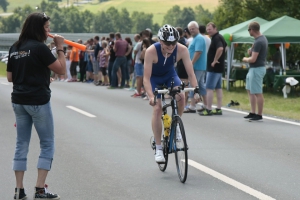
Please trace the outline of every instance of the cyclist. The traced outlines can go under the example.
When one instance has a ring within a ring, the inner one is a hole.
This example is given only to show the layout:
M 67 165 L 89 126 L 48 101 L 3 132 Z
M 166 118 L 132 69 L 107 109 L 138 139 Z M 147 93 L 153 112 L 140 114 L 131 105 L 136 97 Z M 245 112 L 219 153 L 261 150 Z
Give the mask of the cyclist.
M 154 101 L 154 96 L 153 92 L 157 86 L 161 85 L 165 85 L 170 88 L 172 79 L 174 78 L 174 87 L 180 86 L 181 82 L 175 70 L 174 65 L 176 62 L 182 59 L 184 65 L 190 82 L 192 86 L 196 88 L 198 86 L 189 54 L 188 49 L 183 45 L 176 42 L 181 38 L 178 32 L 173 26 L 166 24 L 160 28 L 157 35 L 160 41 L 152 45 L 146 50 L 144 62 L 144 81 L 143 81 L 145 89 L 149 97 L 149 104 L 153 106 L 152 123 L 152 128 L 154 136 L 156 143 L 156 148 L 155 161 L 158 163 L 164 163 L 165 159 L 163 153 L 161 144 L 162 124 L 161 120 L 162 112 L 162 105 L 161 101 L 160 96 L 156 97 L 158 98 L 156 104 Z M 178 103 L 178 113 L 181 117 L 184 109 L 185 99 L 184 93 L 181 93 L 175 96 Z M 200 95 L 194 95 L 194 98 L 198 99 Z M 199 91 L 195 91 L 195 93 L 199 94 Z

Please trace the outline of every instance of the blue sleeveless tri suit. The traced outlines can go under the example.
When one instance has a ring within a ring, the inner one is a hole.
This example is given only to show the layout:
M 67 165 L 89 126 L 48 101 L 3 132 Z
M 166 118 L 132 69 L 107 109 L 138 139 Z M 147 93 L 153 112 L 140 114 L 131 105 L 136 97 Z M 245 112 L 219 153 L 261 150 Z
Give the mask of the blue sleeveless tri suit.
M 156 49 L 158 60 L 158 62 L 152 65 L 152 73 L 150 79 L 151 84 L 152 88 L 152 91 L 155 91 L 155 88 L 158 88 L 158 86 L 166 85 L 167 87 L 171 87 L 171 82 L 173 77 L 174 79 L 174 87 L 176 86 L 180 86 L 181 82 L 175 70 L 175 68 L 174 64 L 176 63 L 177 47 L 177 45 L 171 55 L 167 58 L 165 63 L 165 58 L 162 53 L 161 50 L 161 44 L 159 43 L 155 43 L 154 45 Z M 160 95 L 157 97 L 160 98 Z

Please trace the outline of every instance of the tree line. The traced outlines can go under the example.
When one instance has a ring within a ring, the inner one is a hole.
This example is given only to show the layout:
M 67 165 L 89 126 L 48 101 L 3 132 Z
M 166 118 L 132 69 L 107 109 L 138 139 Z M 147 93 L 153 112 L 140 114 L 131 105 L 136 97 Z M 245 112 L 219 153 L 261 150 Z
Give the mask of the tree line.
M 153 14 L 136 11 L 129 13 L 125 7 L 118 11 L 115 7 L 111 7 L 105 11 L 94 13 L 88 10 L 80 12 L 78 8 L 73 6 L 67 7 L 59 7 L 57 3 L 43 0 L 39 6 L 35 8 L 27 5 L 15 8 L 12 16 L 0 18 L 0 33 L 15 33 L 19 32 L 26 17 L 33 12 L 45 12 L 51 19 L 51 31 L 59 33 L 67 32 L 70 33 L 107 33 L 111 32 L 132 33 L 138 33 L 142 30 L 149 28 L 154 32 L 158 31 L 159 27 L 166 23 L 185 28 L 190 21 L 194 20 L 201 24 L 206 24 L 211 21 L 215 23 L 220 31 L 223 29 L 256 17 L 260 17 L 270 21 L 284 15 L 287 15 L 300 20 L 299 0 L 219 0 L 219 5 L 211 12 L 199 5 L 194 8 L 188 7 L 180 8 L 177 4 L 168 10 L 163 19 L 163 24 L 153 23 Z M 292 45 L 289 50 L 288 59 L 294 60 L 300 57 L 300 49 L 298 46 Z M 7 0 L 0 0 L 0 6 L 7 6 Z
M 268 0 L 264 1 L 260 0 L 219 0 L 219 5 L 211 12 L 199 5 L 194 8 L 188 7 L 180 8 L 177 4 L 168 10 L 163 19 L 163 24 L 153 23 L 153 14 L 136 11 L 129 13 L 125 7 L 118 11 L 115 7 L 111 7 L 105 11 L 94 13 L 88 10 L 80 12 L 78 8 L 73 6 L 67 7 L 59 7 L 57 2 L 47 2 L 43 0 L 40 5 L 34 8 L 26 4 L 23 8 L 19 7 L 15 8 L 12 15 L 8 17 L 2 17 L 0 20 L 0 33 L 14 33 L 19 32 L 22 25 L 26 17 L 33 12 L 44 12 L 51 17 L 51 28 L 56 32 L 83 33 L 110 32 L 114 32 L 118 31 L 122 33 L 137 33 L 146 28 L 157 30 L 162 25 L 166 23 L 185 28 L 190 21 L 194 20 L 201 24 L 206 24 L 212 20 L 218 26 L 219 30 L 226 28 L 245 21 L 255 17 L 259 17 L 270 20 L 286 15 L 300 19 L 300 12 L 298 6 L 298 0 Z M 5 6 L 8 4 L 6 0 L 0 0 L 0 7 L 2 2 Z
M 95 33 L 99 32 L 103 33 L 114 32 L 118 31 L 122 33 L 137 33 L 147 28 L 157 31 L 162 24 L 153 23 L 153 14 L 136 11 L 129 13 L 125 7 L 118 11 L 115 7 L 110 7 L 105 11 L 94 13 L 88 10 L 80 12 L 78 8 L 73 6 L 67 7 L 59 7 L 57 2 L 47 2 L 43 0 L 40 5 L 34 8 L 28 5 L 21 7 L 14 8 L 13 14 L 8 17 L 4 17 L 0 18 L 0 33 L 19 33 L 24 21 L 28 15 L 33 12 L 45 12 L 51 19 L 51 28 L 53 32 L 84 33 Z M 163 23 L 168 23 L 177 26 L 186 27 L 189 22 L 196 19 L 203 21 L 204 18 L 206 23 L 212 20 L 212 13 L 205 9 L 200 5 L 193 9 L 189 7 L 182 9 L 176 5 L 170 9 L 164 17 Z

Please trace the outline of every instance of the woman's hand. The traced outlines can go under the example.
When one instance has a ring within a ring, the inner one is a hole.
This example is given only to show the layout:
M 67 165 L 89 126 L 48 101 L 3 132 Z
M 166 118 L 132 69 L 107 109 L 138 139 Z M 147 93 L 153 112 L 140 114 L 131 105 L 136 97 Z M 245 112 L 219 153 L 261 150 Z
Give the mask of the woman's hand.
M 62 49 L 63 47 L 64 41 L 64 37 L 59 35 L 55 34 L 53 38 L 53 40 L 55 44 L 55 45 L 57 48 L 58 49 Z

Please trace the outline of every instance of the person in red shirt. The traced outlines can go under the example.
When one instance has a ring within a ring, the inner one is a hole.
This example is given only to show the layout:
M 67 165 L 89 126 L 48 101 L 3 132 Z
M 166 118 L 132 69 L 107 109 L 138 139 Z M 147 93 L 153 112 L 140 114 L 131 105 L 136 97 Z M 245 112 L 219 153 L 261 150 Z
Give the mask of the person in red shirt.
M 111 83 L 112 85 L 107 89 L 113 89 L 117 87 L 118 87 L 117 82 L 117 72 L 121 66 L 122 77 L 121 84 L 121 86 L 119 87 L 124 88 L 125 84 L 126 74 L 126 64 L 127 60 L 125 55 L 129 53 L 126 51 L 130 51 L 129 45 L 125 39 L 124 41 L 121 37 L 121 35 L 119 32 L 115 34 L 115 36 L 116 40 L 113 49 L 115 53 L 116 57 L 116 58 L 113 65 L 111 77 L 112 77 L 112 81 Z

